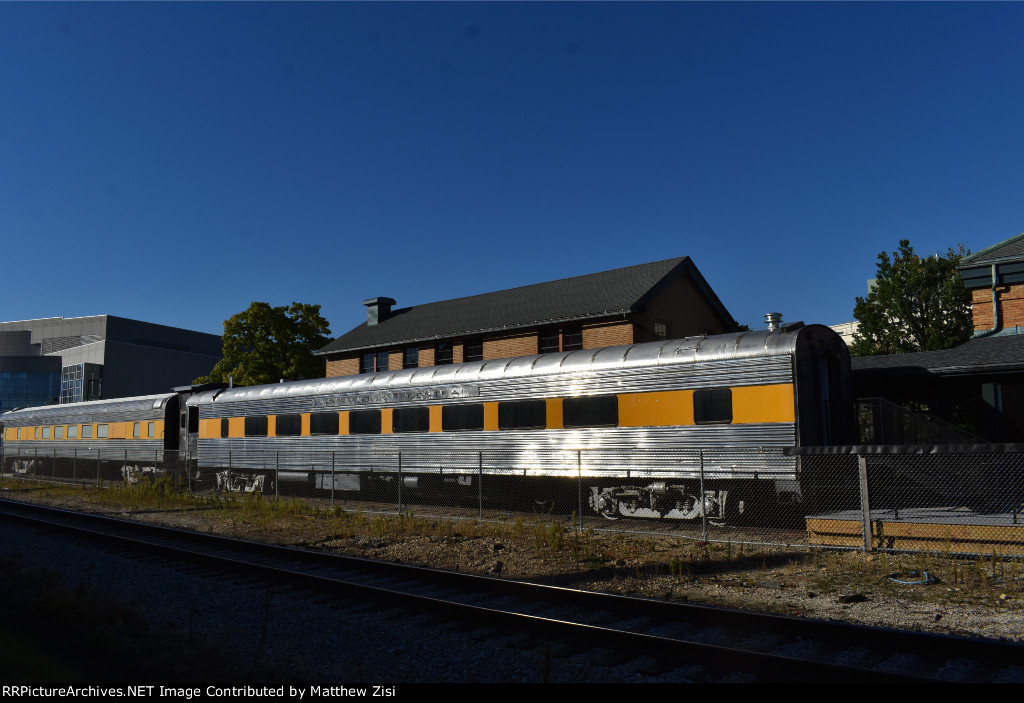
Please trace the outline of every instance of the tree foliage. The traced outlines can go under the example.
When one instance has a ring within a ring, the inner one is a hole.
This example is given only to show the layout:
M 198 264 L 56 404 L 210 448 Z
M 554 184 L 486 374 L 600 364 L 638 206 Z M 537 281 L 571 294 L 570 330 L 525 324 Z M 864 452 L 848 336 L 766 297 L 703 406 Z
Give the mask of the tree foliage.
M 916 255 L 908 240 L 900 240 L 898 251 L 892 253 L 892 258 L 884 251 L 879 254 L 875 284 L 866 298 L 857 297 L 854 315 L 860 324 L 850 351 L 855 355 L 862 356 L 948 349 L 965 342 L 972 334 L 970 298 L 956 269 L 962 258 L 970 254 L 961 243 L 956 250 L 950 248 L 945 256 L 922 258 Z
M 313 356 L 313 352 L 329 342 L 329 324 L 320 314 L 321 305 L 311 305 L 293 302 L 290 307 L 273 307 L 263 302 L 252 302 L 248 309 L 231 317 L 224 322 L 223 357 L 213 368 L 209 375 L 195 379 L 195 383 L 216 382 L 227 382 L 230 374 L 235 385 L 243 386 L 276 383 L 281 379 L 293 380 L 324 377 L 324 361 Z

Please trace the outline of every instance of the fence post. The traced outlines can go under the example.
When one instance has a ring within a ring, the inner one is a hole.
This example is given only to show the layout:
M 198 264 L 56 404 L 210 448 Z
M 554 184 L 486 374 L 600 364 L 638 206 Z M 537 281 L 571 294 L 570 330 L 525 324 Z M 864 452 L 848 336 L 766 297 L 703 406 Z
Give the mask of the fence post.
M 402 452 L 398 452 L 398 507 L 398 511 L 401 512 L 402 508 L 402 485 L 403 481 L 402 470 Z
M 274 480 L 275 496 L 275 500 L 279 500 L 279 485 L 280 481 L 279 476 L 279 462 L 280 452 L 278 449 L 275 453 L 275 476 Z
M 101 450 L 97 448 L 96 469 L 97 467 L 96 479 L 97 487 L 101 486 Z
M 862 455 L 858 455 L 858 463 L 861 507 L 862 515 L 862 527 L 863 545 L 864 551 L 868 552 L 873 551 L 872 542 L 871 519 L 866 456 Z
M 706 501 L 704 485 L 704 471 L 703 450 L 699 448 L 699 460 L 700 494 L 699 498 L 702 522 L 702 541 L 707 542 L 708 538 L 706 507 Z
M 331 471 L 331 495 L 330 502 L 332 509 L 334 506 L 335 477 L 335 460 L 336 452 L 332 450 L 331 458 L 332 456 Z
M 73 475 L 72 477 L 74 483 L 77 479 L 77 446 L 73 451 Z
M 55 475 L 56 455 L 57 451 L 55 447 L 52 451 L 51 468 L 51 483 L 55 483 Z
M 482 475 L 483 477 L 482 469 L 483 467 L 482 450 L 478 452 L 478 519 L 482 519 Z
M 577 452 L 578 488 L 577 525 L 577 531 L 582 531 L 582 462 L 581 458 L 582 450 L 578 449 Z
M 127 468 L 127 449 L 125 449 L 123 453 L 124 455 L 122 469 L 122 481 L 127 484 L 128 475 Z

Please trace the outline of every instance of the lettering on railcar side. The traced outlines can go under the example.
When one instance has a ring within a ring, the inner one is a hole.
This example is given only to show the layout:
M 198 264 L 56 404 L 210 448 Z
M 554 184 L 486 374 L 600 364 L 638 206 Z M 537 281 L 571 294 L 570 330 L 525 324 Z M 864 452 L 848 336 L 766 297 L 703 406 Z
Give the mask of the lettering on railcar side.
M 388 404 L 399 402 L 417 402 L 464 398 L 476 397 L 480 396 L 480 387 L 476 385 L 453 385 L 427 388 L 386 390 L 322 396 L 312 398 L 312 409 L 344 407 L 365 405 Z

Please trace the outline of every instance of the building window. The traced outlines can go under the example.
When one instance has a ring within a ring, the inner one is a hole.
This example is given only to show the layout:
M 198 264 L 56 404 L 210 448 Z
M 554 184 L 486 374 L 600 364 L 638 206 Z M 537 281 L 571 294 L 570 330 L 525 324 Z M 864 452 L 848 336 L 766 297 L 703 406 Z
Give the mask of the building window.
M 464 343 L 464 362 L 483 361 L 483 340 L 479 338 L 468 340 Z
M 374 373 L 388 370 L 388 354 L 385 350 L 380 352 L 368 352 L 363 355 L 361 363 L 360 373 Z
M 582 327 L 578 325 L 568 325 L 561 327 L 544 329 L 539 334 L 538 353 L 550 353 L 577 350 L 582 349 Z
M 654 321 L 654 336 L 656 340 L 667 340 L 669 337 L 669 330 L 668 323 L 664 321 Z
M 407 347 L 404 351 L 403 368 L 418 368 L 419 364 L 419 347 Z
M 436 348 L 435 365 L 453 364 L 453 348 L 451 343 L 439 343 Z

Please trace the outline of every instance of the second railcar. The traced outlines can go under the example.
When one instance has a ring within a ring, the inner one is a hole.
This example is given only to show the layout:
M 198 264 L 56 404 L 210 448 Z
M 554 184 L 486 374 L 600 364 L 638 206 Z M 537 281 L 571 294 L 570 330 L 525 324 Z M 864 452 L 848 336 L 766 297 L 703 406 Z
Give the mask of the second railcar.
M 799 459 L 774 452 L 757 454 L 757 448 L 849 443 L 852 431 L 849 354 L 840 336 L 825 326 L 791 323 L 775 329 L 251 387 L 198 392 L 187 400 L 188 447 L 203 473 L 215 475 L 221 488 L 265 489 L 268 480 L 297 481 L 321 489 L 363 491 L 391 481 L 418 490 L 471 489 L 479 480 L 526 488 L 530 482 L 583 481 L 591 508 L 606 517 L 729 518 L 755 499 L 801 500 Z

